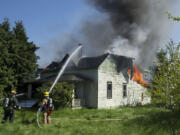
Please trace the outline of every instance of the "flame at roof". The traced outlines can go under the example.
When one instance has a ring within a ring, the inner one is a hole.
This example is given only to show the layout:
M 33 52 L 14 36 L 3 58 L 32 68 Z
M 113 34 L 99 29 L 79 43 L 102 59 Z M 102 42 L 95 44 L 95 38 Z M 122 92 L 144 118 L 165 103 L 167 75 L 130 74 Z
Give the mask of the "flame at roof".
M 148 83 L 144 81 L 143 80 L 143 73 L 140 72 L 137 65 L 135 63 L 133 67 L 134 72 L 133 73 L 132 80 L 135 81 L 145 87 L 149 86 L 148 85 Z M 129 70 L 128 73 L 129 75 L 131 72 L 131 70 Z

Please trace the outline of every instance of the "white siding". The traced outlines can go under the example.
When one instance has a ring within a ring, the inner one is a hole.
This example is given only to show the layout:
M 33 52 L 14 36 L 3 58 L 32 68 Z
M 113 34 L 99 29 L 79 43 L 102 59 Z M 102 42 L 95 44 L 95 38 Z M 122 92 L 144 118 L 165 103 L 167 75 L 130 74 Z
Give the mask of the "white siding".
M 150 97 L 146 95 L 146 88 L 145 88 L 133 81 L 129 80 L 128 84 L 125 79 L 122 73 L 117 73 L 116 69 L 116 65 L 112 59 L 111 61 L 108 57 L 100 66 L 98 72 L 98 108 L 107 108 L 120 106 L 127 105 L 135 105 L 140 102 L 143 104 L 148 103 L 149 103 L 151 98 Z M 107 99 L 107 82 L 110 81 L 112 82 L 112 99 Z M 127 83 L 127 98 L 123 98 L 123 83 Z M 144 99 L 142 102 L 142 96 L 141 98 L 142 92 L 144 95 Z
M 98 77 L 97 70 L 81 70 L 79 73 L 84 76 L 90 79 L 91 80 L 88 80 L 84 82 L 83 83 L 84 100 L 85 104 L 86 107 L 95 108 L 97 108 L 97 100 L 98 96 L 97 98 L 98 88 Z
M 123 102 L 123 104 L 124 104 L 137 105 L 135 104 L 142 102 L 140 103 L 145 104 L 150 103 L 151 99 L 147 92 L 147 89 L 139 84 L 138 84 L 135 82 L 131 80 L 130 80 L 128 84 L 128 89 L 127 87 L 128 91 L 128 96 L 126 100 L 127 100 L 127 102 Z M 143 101 L 142 99 L 142 92 L 144 96 L 144 97 Z
M 126 82 L 123 76 L 121 75 L 123 74 L 115 74 L 111 72 L 112 73 L 108 72 L 110 73 L 99 71 L 98 74 L 99 78 L 98 83 L 99 84 L 98 87 L 98 108 L 106 108 L 111 107 L 120 106 L 122 102 L 122 95 L 123 97 L 122 88 L 122 83 L 125 82 Z M 110 81 L 112 82 L 112 99 L 107 99 L 107 82 Z

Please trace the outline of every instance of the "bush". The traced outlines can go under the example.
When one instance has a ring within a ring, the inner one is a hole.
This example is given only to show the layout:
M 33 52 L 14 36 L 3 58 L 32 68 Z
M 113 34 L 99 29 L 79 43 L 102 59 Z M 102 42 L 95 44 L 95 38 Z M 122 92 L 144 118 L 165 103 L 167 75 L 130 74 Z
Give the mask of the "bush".
M 56 108 L 63 107 L 71 107 L 72 103 L 73 95 L 74 84 L 65 82 L 58 82 L 54 87 L 50 94 L 50 96 L 53 100 L 53 104 L 54 104 Z M 45 91 L 49 91 L 50 87 L 52 86 L 52 82 L 50 83 L 46 83 L 41 87 L 37 88 L 38 94 L 37 96 L 42 99 L 43 98 L 43 94 Z

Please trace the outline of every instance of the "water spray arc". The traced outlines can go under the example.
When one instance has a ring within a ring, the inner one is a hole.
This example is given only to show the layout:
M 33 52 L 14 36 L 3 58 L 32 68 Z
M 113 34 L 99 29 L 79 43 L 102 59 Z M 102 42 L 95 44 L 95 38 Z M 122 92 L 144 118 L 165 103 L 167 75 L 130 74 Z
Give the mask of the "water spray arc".
M 60 70 L 58 74 L 51 87 L 49 91 L 49 93 L 52 91 L 55 85 L 58 81 L 64 72 L 71 59 L 81 50 L 82 46 L 80 44 L 75 50 L 69 57 L 64 64 Z M 39 117 L 41 110 L 41 108 L 39 108 L 36 114 L 37 119 L 36 119 L 38 127 L 41 128 L 42 128 L 39 121 Z
M 77 54 L 82 47 L 80 44 L 75 50 L 69 57 L 64 64 L 60 70 L 56 78 L 51 87 L 49 91 L 50 94 L 52 90 L 57 82 L 60 78 L 64 72 L 71 59 L 76 55 L 76 52 Z

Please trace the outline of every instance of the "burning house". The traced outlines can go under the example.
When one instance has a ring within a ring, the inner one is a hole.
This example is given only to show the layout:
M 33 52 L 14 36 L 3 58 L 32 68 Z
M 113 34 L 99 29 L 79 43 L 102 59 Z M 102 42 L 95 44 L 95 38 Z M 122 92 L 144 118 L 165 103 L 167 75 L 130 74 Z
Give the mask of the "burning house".
M 81 58 L 76 66 L 67 69 L 62 76 L 59 81 L 75 82 L 74 97 L 72 104 L 73 107 L 78 107 L 83 106 L 81 107 L 98 108 L 106 108 L 127 105 L 135 105 L 139 103 L 144 104 L 149 103 L 151 99 L 146 93 L 146 88 L 147 84 L 142 79 L 142 73 L 139 72 L 136 65 L 133 68 L 133 58 L 122 56 L 107 53 L 100 56 L 94 57 L 85 57 Z M 41 84 L 50 81 L 54 81 L 55 77 L 57 76 L 58 72 L 61 67 L 63 62 L 69 56 L 67 56 L 59 63 L 53 63 L 47 67 L 46 71 L 41 72 L 40 77 L 36 81 L 29 83 L 29 94 L 34 85 Z

